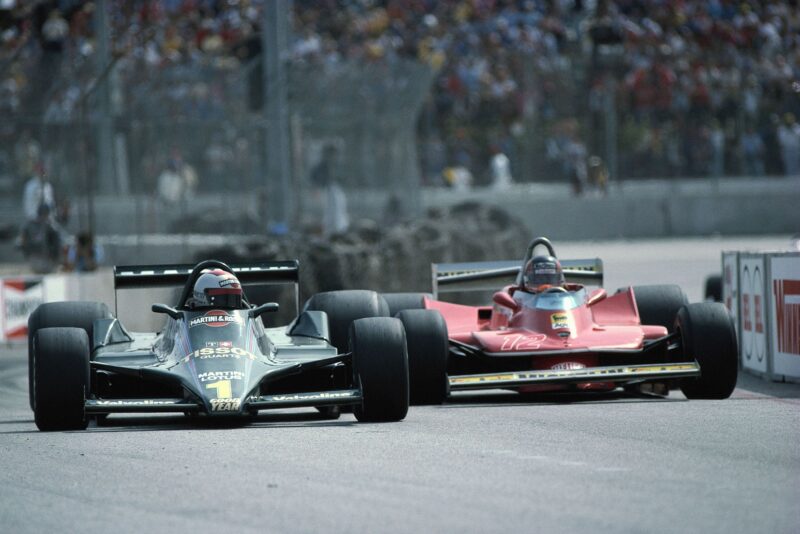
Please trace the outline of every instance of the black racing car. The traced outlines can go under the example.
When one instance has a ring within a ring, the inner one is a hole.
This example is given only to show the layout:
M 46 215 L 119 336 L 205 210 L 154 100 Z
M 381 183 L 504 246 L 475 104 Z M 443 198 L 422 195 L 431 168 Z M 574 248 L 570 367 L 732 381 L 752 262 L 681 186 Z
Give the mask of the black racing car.
M 130 333 L 104 304 L 89 302 L 59 302 L 42 304 L 29 318 L 30 401 L 39 430 L 85 429 L 91 418 L 119 412 L 175 412 L 214 418 L 241 418 L 270 408 L 313 407 L 330 416 L 338 416 L 338 407 L 351 406 L 358 421 L 397 421 L 405 418 L 409 402 L 408 365 L 404 328 L 399 320 L 386 317 L 383 300 L 371 291 L 341 291 L 315 294 L 288 327 L 264 328 L 260 315 L 278 310 L 274 301 L 250 306 L 243 292 L 232 289 L 238 283 L 293 283 L 297 303 L 298 262 L 286 261 L 230 267 L 212 259 L 195 265 L 116 267 L 114 272 L 115 292 L 122 288 L 185 285 L 176 305 L 152 304 L 152 312 L 166 315 L 166 323 L 159 333 Z M 218 273 L 219 287 L 205 292 L 221 294 L 208 306 L 196 305 L 196 283 L 208 271 Z M 224 306 L 230 294 L 241 294 L 241 306 Z

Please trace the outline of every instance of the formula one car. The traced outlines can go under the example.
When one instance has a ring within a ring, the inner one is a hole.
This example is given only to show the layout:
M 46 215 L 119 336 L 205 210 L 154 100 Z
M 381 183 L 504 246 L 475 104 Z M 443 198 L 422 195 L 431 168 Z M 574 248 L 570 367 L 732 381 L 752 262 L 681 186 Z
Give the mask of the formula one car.
M 608 391 L 623 385 L 626 389 L 665 394 L 678 386 L 688 398 L 728 398 L 736 385 L 738 364 L 737 347 L 732 321 L 723 305 L 709 302 L 689 304 L 680 287 L 670 285 L 627 287 L 610 296 L 602 287 L 591 290 L 583 284 L 602 285 L 602 263 L 599 259 L 558 261 L 551 243 L 544 237 L 532 240 L 522 262 L 481 262 L 433 265 L 433 294 L 405 293 L 383 294 L 390 309 L 404 324 L 408 342 L 412 403 L 440 403 L 453 391 L 502 388 L 527 393 L 551 391 Z M 466 306 L 436 299 L 440 292 L 494 289 L 516 278 L 515 282 L 494 294 L 492 306 Z M 533 256 L 536 247 L 546 247 L 547 256 Z
M 193 266 L 181 265 L 115 267 L 115 294 L 122 288 L 185 285 L 176 305 L 152 304 L 152 312 L 166 315 L 166 322 L 160 333 L 131 333 L 108 310 L 105 304 L 88 302 L 59 302 L 42 304 L 29 319 L 29 351 L 31 404 L 39 430 L 85 429 L 90 418 L 121 412 L 176 412 L 211 418 L 244 418 L 262 410 L 311 406 L 332 417 L 338 417 L 337 407 L 351 406 L 358 421 L 398 421 L 405 417 L 408 407 L 408 375 L 405 337 L 401 321 L 385 316 L 385 305 L 376 292 L 342 291 L 313 295 L 297 318 L 286 327 L 264 328 L 260 315 L 278 310 L 278 304 L 271 302 L 250 306 L 241 285 L 247 283 L 293 283 L 297 303 L 298 262 L 292 261 L 272 262 L 231 267 L 213 259 Z

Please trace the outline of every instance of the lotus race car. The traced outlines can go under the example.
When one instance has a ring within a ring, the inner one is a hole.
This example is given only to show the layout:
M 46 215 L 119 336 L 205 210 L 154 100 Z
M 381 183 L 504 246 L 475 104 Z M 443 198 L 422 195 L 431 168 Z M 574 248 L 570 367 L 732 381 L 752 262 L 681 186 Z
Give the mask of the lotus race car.
M 176 305 L 152 304 L 152 312 L 166 315 L 165 327 L 158 333 L 130 333 L 104 304 L 89 302 L 61 302 L 41 304 L 29 318 L 29 370 L 30 401 L 39 430 L 84 429 L 91 418 L 122 412 L 175 412 L 210 418 L 245 418 L 261 410 L 311 406 L 332 417 L 338 416 L 337 407 L 351 406 L 359 421 L 396 421 L 404 418 L 408 408 L 408 367 L 404 332 L 401 321 L 385 316 L 385 305 L 377 293 L 366 291 L 345 291 L 315 294 L 294 321 L 286 327 L 264 328 L 260 315 L 278 310 L 274 301 L 251 306 L 240 288 L 242 307 L 197 306 L 192 299 L 197 295 L 196 282 L 209 271 L 217 274 L 219 286 L 206 292 L 223 296 L 236 292 L 237 283 L 293 283 L 297 303 L 298 262 L 284 261 L 230 267 L 213 259 L 195 265 L 116 267 L 114 272 L 115 290 L 129 288 L 185 285 Z
M 618 387 L 663 394 L 678 386 L 688 398 L 728 398 L 736 385 L 738 364 L 736 338 L 730 316 L 722 304 L 709 302 L 690 304 L 680 287 L 667 285 L 627 287 L 610 296 L 602 287 L 591 289 L 587 285 L 602 285 L 602 262 L 598 259 L 557 261 L 553 247 L 545 237 L 532 240 L 522 262 L 481 262 L 433 265 L 433 294 L 405 293 L 383 294 L 392 313 L 404 322 L 408 343 L 412 403 L 441 403 L 451 391 L 501 388 L 527 393 L 554 391 L 608 391 Z M 494 294 L 491 306 L 468 306 L 438 300 L 439 293 L 494 289 L 513 282 Z M 538 246 L 548 249 L 541 273 L 563 275 L 562 280 L 532 288 L 526 285 L 526 269 L 539 265 L 533 252 Z

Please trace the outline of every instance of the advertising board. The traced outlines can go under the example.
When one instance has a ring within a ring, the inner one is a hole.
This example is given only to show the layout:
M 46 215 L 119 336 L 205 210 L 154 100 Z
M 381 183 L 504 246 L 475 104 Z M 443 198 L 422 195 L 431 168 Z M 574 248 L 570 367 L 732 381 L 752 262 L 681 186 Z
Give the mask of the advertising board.
M 768 303 L 770 318 L 769 332 L 772 351 L 772 371 L 774 379 L 800 379 L 800 253 L 793 254 L 771 254 L 767 256 L 769 264 L 769 288 Z
M 739 338 L 741 362 L 744 368 L 762 374 L 766 374 L 770 372 L 768 364 L 768 338 L 766 330 L 766 289 L 767 279 L 765 271 L 765 259 L 763 254 L 754 254 L 740 253 L 738 271 L 740 304 L 739 309 Z
M 27 339 L 27 321 L 30 314 L 36 307 L 44 301 L 44 285 L 41 277 L 13 277 L 0 280 L 0 306 L 2 327 L 0 329 L 0 341 L 14 341 Z
M 722 252 L 722 290 L 721 294 L 723 303 L 731 315 L 737 332 L 737 339 L 741 339 L 739 328 L 739 301 L 738 268 L 738 252 Z

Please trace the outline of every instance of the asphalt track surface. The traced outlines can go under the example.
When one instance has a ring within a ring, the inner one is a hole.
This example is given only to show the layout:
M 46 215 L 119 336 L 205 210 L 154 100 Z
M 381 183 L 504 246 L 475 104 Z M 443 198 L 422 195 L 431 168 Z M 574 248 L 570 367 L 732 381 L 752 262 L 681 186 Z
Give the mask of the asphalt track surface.
M 224 427 L 192 426 L 180 417 L 115 416 L 82 432 L 38 433 L 27 405 L 26 360 L 22 349 L 0 350 L 0 532 L 454 532 L 800 532 L 800 385 L 774 384 L 743 374 L 731 399 L 720 401 L 688 401 L 677 391 L 665 399 L 617 394 L 522 399 L 511 393 L 461 394 L 443 406 L 413 408 L 406 420 L 396 424 L 358 424 L 350 414 L 331 422 L 303 410 L 263 415 L 249 425 Z M 674 281 L 683 284 L 693 301 L 701 296 L 703 278 L 719 266 L 719 248 L 784 248 L 789 238 L 737 240 L 688 240 L 564 245 L 557 248 L 560 256 L 601 255 L 606 263 L 608 288 L 634 283 Z

